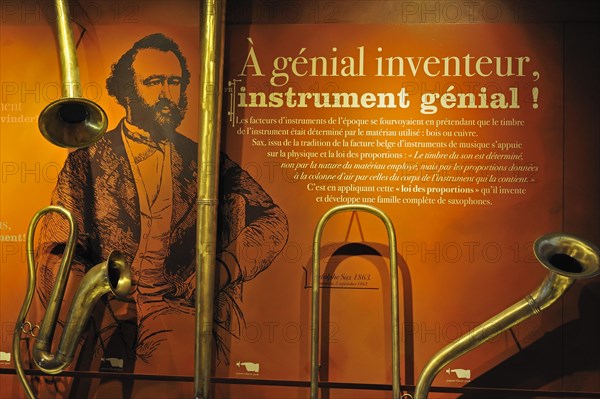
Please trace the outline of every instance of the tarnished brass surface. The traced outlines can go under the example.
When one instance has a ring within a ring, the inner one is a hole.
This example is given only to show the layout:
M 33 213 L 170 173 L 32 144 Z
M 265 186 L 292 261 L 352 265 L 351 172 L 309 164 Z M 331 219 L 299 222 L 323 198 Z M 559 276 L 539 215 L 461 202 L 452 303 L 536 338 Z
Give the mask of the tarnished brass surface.
M 223 43 L 223 35 L 225 12 L 225 0 L 210 0 L 202 2 L 201 51 L 201 100 L 200 133 L 198 151 L 198 175 L 196 273 L 196 328 L 194 387 L 196 398 L 209 399 L 210 391 L 210 375 L 212 367 L 213 317 L 213 301 L 216 254 L 219 160 L 221 125 L 221 102 Z
M 70 230 L 60 266 L 55 278 L 54 285 L 46 310 L 35 339 L 32 355 L 34 361 L 41 370 L 49 374 L 58 374 L 71 363 L 79 340 L 95 304 L 103 295 L 111 292 L 118 297 L 126 297 L 131 286 L 131 275 L 129 266 L 120 252 L 113 251 L 107 260 L 91 268 L 84 276 L 71 303 L 61 338 L 56 351 L 52 353 L 51 348 L 55 330 L 69 275 L 72 260 L 77 240 L 77 223 L 68 210 L 57 206 L 49 206 L 38 211 L 31 220 L 28 230 L 26 243 L 27 251 L 28 280 L 25 300 L 19 313 L 13 338 L 13 356 L 17 375 L 29 399 L 35 399 L 34 394 L 26 379 L 21 360 L 20 341 L 22 332 L 34 333 L 30 323 L 25 321 L 34 296 L 36 283 L 36 272 L 34 248 L 34 238 L 36 227 L 41 218 L 48 213 L 55 212 L 62 214 L 69 222 Z
M 547 308 L 559 298 L 572 284 L 575 280 L 597 276 L 600 272 L 600 250 L 593 244 L 576 237 L 560 233 L 553 233 L 539 237 L 534 244 L 534 252 L 536 257 L 544 267 L 548 268 L 548 273 L 542 283 L 537 289 L 520 301 L 488 320 L 442 349 L 431 358 L 421 373 L 415 389 L 414 399 L 426 399 L 433 381 L 437 375 L 447 364 L 503 332 Z
M 46 106 L 39 115 L 38 126 L 43 136 L 52 143 L 61 147 L 74 148 L 87 147 L 100 139 L 108 127 L 108 119 L 103 109 L 95 102 L 82 98 L 78 63 L 70 22 L 68 2 L 63 0 L 55 0 L 59 60 L 61 69 L 62 97 Z

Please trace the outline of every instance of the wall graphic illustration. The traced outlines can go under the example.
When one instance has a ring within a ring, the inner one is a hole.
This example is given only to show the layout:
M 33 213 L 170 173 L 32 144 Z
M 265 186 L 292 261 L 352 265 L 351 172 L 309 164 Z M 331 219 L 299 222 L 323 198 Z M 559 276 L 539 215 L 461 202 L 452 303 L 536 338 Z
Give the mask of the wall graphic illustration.
M 296 379 L 307 378 L 312 235 L 320 216 L 339 204 L 370 204 L 390 215 L 396 229 L 400 259 L 402 383 L 413 384 L 426 361 L 442 347 L 532 291 L 546 271 L 532 255 L 532 242 L 543 233 L 561 230 L 562 149 L 554 143 L 563 141 L 560 26 L 472 25 L 269 25 L 231 26 L 227 34 L 224 115 L 226 152 L 239 156 L 259 181 L 281 187 L 302 206 L 286 207 L 291 237 L 282 253 L 290 273 L 297 275 L 296 295 L 291 306 L 300 312 L 299 324 L 273 306 L 271 319 L 251 311 L 247 336 L 232 349 L 253 355 L 244 358 L 261 364 L 260 378 L 269 373 L 263 363 L 275 361 L 256 351 L 260 344 L 272 344 L 273 353 L 287 353 L 272 370 L 274 378 L 290 378 L 284 367 L 297 362 Z M 333 216 L 323 233 L 320 279 L 323 291 L 320 377 L 325 381 L 383 383 L 391 381 L 389 280 L 387 235 L 379 220 L 368 214 L 350 212 Z M 541 320 L 531 320 L 496 339 L 484 349 L 464 356 L 435 380 L 437 385 L 464 385 L 521 346 L 537 340 Z M 288 347 L 299 346 L 293 358 Z M 562 323 L 555 314 L 552 323 Z
M 533 291 L 546 273 L 532 253 L 532 243 L 539 235 L 565 229 L 566 171 L 581 160 L 566 157 L 567 108 L 579 106 L 565 103 L 565 27 L 559 24 L 419 23 L 378 24 L 350 18 L 330 24 L 228 23 L 225 30 L 219 189 L 219 218 L 213 377 L 215 398 L 307 398 L 310 367 L 310 306 L 313 233 L 322 214 L 339 204 L 369 204 L 380 208 L 393 221 L 398 245 L 401 383 L 414 386 L 423 366 L 436 351 Z M 25 232 L 34 212 L 53 203 L 73 210 L 80 227 L 75 259 L 60 318 L 62 322 L 82 273 L 120 249 L 131 264 L 135 281 L 128 299 L 107 297 L 96 307 L 69 372 L 91 371 L 98 376 L 32 376 L 41 397 L 189 397 L 193 390 L 195 260 L 200 51 L 200 8 L 196 1 L 132 2 L 133 8 L 83 1 L 72 7 L 73 29 L 77 39 L 83 96 L 98 102 L 109 115 L 109 133 L 89 149 L 69 150 L 49 144 L 38 131 L 37 117 L 46 104 L 60 97 L 60 79 L 52 15 L 41 11 L 38 19 L 23 20 L 22 14 L 3 14 L 1 63 L 0 318 L 0 398 L 20 398 L 22 391 L 12 371 L 11 340 L 27 277 Z M 321 324 L 320 377 L 328 382 L 391 385 L 389 245 L 382 221 L 364 212 L 345 212 L 330 219 L 320 244 Z M 563 370 L 565 359 L 557 342 L 583 325 L 592 332 L 594 285 L 590 283 L 551 308 L 450 364 L 435 380 L 434 386 L 449 388 L 511 384 L 523 388 L 560 389 L 563 376 L 549 371 Z M 36 231 L 37 290 L 29 321 L 39 323 L 63 252 L 67 224 L 59 215 L 48 215 Z M 595 351 L 579 350 L 581 368 L 573 369 L 582 389 L 594 392 Z M 323 389 L 329 398 L 389 398 L 389 390 Z M 516 367 L 521 359 L 543 358 L 539 371 Z M 27 366 L 33 338 L 23 333 L 22 350 Z M 114 374 L 157 377 L 137 380 L 113 378 Z M 458 398 L 460 393 L 437 393 L 429 397 Z M 33 55 L 44 62 L 22 62 Z M 246 379 L 257 384 L 226 383 Z
M 111 250 L 120 249 L 133 269 L 133 286 L 129 304 L 118 300 L 105 302 L 107 314 L 94 332 L 104 358 L 116 358 L 123 355 L 132 363 L 135 358 L 149 364 L 171 338 L 181 336 L 177 329 L 193 330 L 195 283 L 196 174 L 197 145 L 175 131 L 187 110 L 186 90 L 190 79 L 185 59 L 174 42 L 161 34 L 152 34 L 141 39 L 114 64 L 107 84 L 108 92 L 126 109 L 126 117 L 96 145 L 70 153 L 60 175 L 50 203 L 72 210 L 81 230 L 73 269 L 82 276 L 90 265 L 106 260 Z M 248 174 L 223 153 L 220 174 L 224 208 L 229 212 L 220 218 L 222 222 L 218 264 L 224 277 L 219 283 L 217 301 L 217 351 L 228 361 L 228 348 L 223 342 L 222 333 L 238 335 L 243 316 L 238 304 L 244 282 L 253 278 L 269 266 L 286 242 L 287 226 L 283 212 Z M 44 305 L 50 296 L 68 232 L 59 216 L 44 219 L 37 251 L 41 301 Z M 235 254 L 250 248 L 264 248 L 251 264 Z M 164 358 L 172 358 L 174 349 L 168 348 Z

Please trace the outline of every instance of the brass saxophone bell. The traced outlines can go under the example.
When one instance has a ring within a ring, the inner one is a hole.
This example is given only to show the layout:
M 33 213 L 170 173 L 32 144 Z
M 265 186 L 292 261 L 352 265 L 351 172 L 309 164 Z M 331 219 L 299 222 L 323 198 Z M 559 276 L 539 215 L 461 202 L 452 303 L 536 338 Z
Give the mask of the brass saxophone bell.
M 95 103 L 87 99 L 82 98 L 79 71 L 76 50 L 73 40 L 73 35 L 69 25 L 70 21 L 68 2 L 64 0 L 55 0 L 57 32 L 59 45 L 59 58 L 61 71 L 62 97 L 46 106 L 39 115 L 38 126 L 43 136 L 52 143 L 61 147 L 74 148 L 80 148 L 89 146 L 99 140 L 107 129 L 108 125 L 108 119 L 103 109 Z
M 600 250 L 596 245 L 577 237 L 559 232 L 546 234 L 537 238 L 533 246 L 534 253 L 539 262 L 549 271 L 538 288 L 521 300 L 480 325 L 468 333 L 459 338 L 436 353 L 425 366 L 417 383 L 414 394 L 414 399 L 427 399 L 430 387 L 435 377 L 447 364 L 492 338 L 534 315 L 538 314 L 551 305 L 577 280 L 594 277 L 600 274 Z
M 74 97 L 62 98 L 46 106 L 40 114 L 38 121 L 39 128 L 43 136 L 49 141 L 57 146 L 69 148 L 80 148 L 90 146 L 100 139 L 107 129 L 108 125 L 108 119 L 104 110 L 95 103 L 87 99 Z
M 13 353 L 16 373 L 28 399 L 35 399 L 35 394 L 25 376 L 21 358 L 21 332 L 25 331 L 24 326 L 28 324 L 25 319 L 32 303 L 36 286 L 36 270 L 34 248 L 34 237 L 37 224 L 45 214 L 54 212 L 63 216 L 69 224 L 69 232 L 62 259 L 56 274 L 52 291 L 48 300 L 48 304 L 34 342 L 31 357 L 38 368 L 47 374 L 58 374 L 72 363 L 77 346 L 90 318 L 95 305 L 102 296 L 111 294 L 122 299 L 128 295 L 131 285 L 131 269 L 124 256 L 119 250 L 112 251 L 106 260 L 92 267 L 81 280 L 68 311 L 61 337 L 55 351 L 51 351 L 58 318 L 63 301 L 77 240 L 78 226 L 76 220 L 67 209 L 57 206 L 49 206 L 36 212 L 30 223 L 26 239 L 27 252 L 28 280 L 25 299 L 23 303 L 16 323 L 13 339 Z
M 548 269 L 553 272 L 576 279 L 593 277 L 600 274 L 600 250 L 594 244 L 580 238 L 562 233 L 551 233 L 539 237 L 534 244 L 534 253 L 539 262 Z

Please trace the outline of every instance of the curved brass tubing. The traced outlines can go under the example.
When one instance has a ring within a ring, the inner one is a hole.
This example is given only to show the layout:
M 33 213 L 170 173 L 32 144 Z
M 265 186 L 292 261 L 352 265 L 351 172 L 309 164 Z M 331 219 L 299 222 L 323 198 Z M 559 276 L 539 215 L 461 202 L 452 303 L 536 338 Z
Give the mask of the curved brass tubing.
M 320 244 L 323 231 L 326 223 L 333 215 L 347 211 L 363 211 L 377 216 L 386 226 L 390 250 L 391 309 L 392 359 L 392 376 L 393 398 L 398 399 L 400 395 L 400 365 L 399 342 L 398 301 L 398 282 L 397 259 L 397 250 L 395 230 L 391 221 L 387 215 L 377 208 L 369 205 L 353 204 L 333 207 L 322 216 L 318 223 L 314 234 L 313 247 L 313 252 L 311 318 L 311 372 L 310 399 L 318 399 L 318 361 L 320 322 L 319 297 L 320 279 Z
M 594 244 L 573 236 L 560 233 L 554 233 L 541 236 L 534 242 L 534 252 L 536 257 L 544 267 L 548 268 L 548 273 L 539 287 L 525 298 L 488 320 L 442 349 L 430 359 L 424 368 L 417 383 L 413 399 L 426 399 L 433 380 L 442 369 L 452 361 L 533 315 L 538 314 L 557 300 L 572 284 L 575 280 L 597 276 L 600 272 L 600 250 Z
M 36 398 L 27 381 L 21 362 L 20 344 L 21 332 L 31 332 L 32 328 L 27 331 L 25 325 L 32 325 L 25 320 L 33 299 L 36 283 L 36 271 L 34 249 L 34 236 L 36 227 L 40 219 L 49 212 L 61 213 L 68 221 L 70 226 L 69 236 L 46 311 L 36 336 L 32 356 L 38 368 L 49 374 L 58 374 L 72 362 L 77 344 L 95 304 L 101 296 L 110 292 L 119 297 L 124 297 L 128 294 L 131 284 L 130 268 L 120 251 L 112 251 L 107 260 L 91 268 L 84 276 L 77 290 L 68 313 L 60 342 L 55 353 L 50 352 L 54 334 L 69 275 L 70 267 L 77 240 L 77 223 L 68 210 L 57 206 L 49 206 L 38 211 L 31 220 L 27 235 L 27 248 L 28 282 L 25 300 L 18 316 L 13 337 L 13 356 L 17 375 L 29 399 Z

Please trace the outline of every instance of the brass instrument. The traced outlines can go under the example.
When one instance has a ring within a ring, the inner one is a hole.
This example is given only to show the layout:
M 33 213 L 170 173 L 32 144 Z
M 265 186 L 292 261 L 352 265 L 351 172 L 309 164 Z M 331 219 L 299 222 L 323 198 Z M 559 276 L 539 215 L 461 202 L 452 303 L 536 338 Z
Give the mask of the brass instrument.
M 55 0 L 57 31 L 62 81 L 62 97 L 46 106 L 39 115 L 38 124 L 40 131 L 47 140 L 56 145 L 69 148 L 79 148 L 89 146 L 101 138 L 108 126 L 108 119 L 103 109 L 95 103 L 87 99 L 82 98 L 77 58 L 70 25 L 68 2 L 63 0 Z
M 13 356 L 17 375 L 29 399 L 34 399 L 35 395 L 27 380 L 21 363 L 20 342 L 22 332 L 36 337 L 32 357 L 38 368 L 49 374 L 57 374 L 69 366 L 73 359 L 77 344 L 98 299 L 108 292 L 120 297 L 127 296 L 131 285 L 130 267 L 120 252 L 112 251 L 107 260 L 91 268 L 84 276 L 77 290 L 68 313 L 65 326 L 56 352 L 52 353 L 51 348 L 55 330 L 65 292 L 72 259 L 77 241 L 77 223 L 68 210 L 58 206 L 49 206 L 38 211 L 31 220 L 27 235 L 27 248 L 28 282 L 25 300 L 18 316 L 13 337 Z M 52 143 L 61 147 L 78 148 L 89 146 L 99 140 L 107 129 L 108 123 L 107 116 L 102 108 L 92 101 L 82 98 L 77 58 L 70 25 L 68 2 L 63 0 L 55 0 L 54 5 L 56 13 L 57 35 L 59 47 L 59 57 L 62 79 L 62 97 L 46 106 L 39 115 L 38 126 L 43 136 Z M 31 323 L 25 320 L 34 296 L 36 281 L 36 271 L 34 255 L 34 238 L 36 226 L 41 218 L 49 212 L 61 213 L 68 221 L 70 230 L 63 256 L 41 325 L 33 327 Z M 38 328 L 37 335 L 33 332 Z
M 65 327 L 55 354 L 50 352 L 53 338 L 68 279 L 71 263 L 77 240 L 77 223 L 68 210 L 57 206 L 49 206 L 38 211 L 31 220 L 27 234 L 27 250 L 28 280 L 26 296 L 18 317 L 13 338 L 13 353 L 16 371 L 29 399 L 35 399 L 34 394 L 26 379 L 21 363 L 20 344 L 21 332 L 32 333 L 31 324 L 25 320 L 34 296 L 36 281 L 35 255 L 33 250 L 35 229 L 40 219 L 46 214 L 52 212 L 60 213 L 68 220 L 70 228 L 69 236 L 44 317 L 39 327 L 32 353 L 33 360 L 42 371 L 49 374 L 58 374 L 72 362 L 78 341 L 86 325 L 93 308 L 100 297 L 110 292 L 119 297 L 126 297 L 131 286 L 131 278 L 129 266 L 120 252 L 112 251 L 107 260 L 93 267 L 84 275 L 74 297 L 66 319 Z
M 545 268 L 549 271 L 541 285 L 525 298 L 483 323 L 472 331 L 459 338 L 441 350 L 431 358 L 424 368 L 417 383 L 414 394 L 414 399 L 426 399 L 431 385 L 435 377 L 447 364 L 471 350 L 530 317 L 539 313 L 557 300 L 572 284 L 575 280 L 597 276 L 600 272 L 600 250 L 593 244 L 573 236 L 559 233 L 554 233 L 541 236 L 534 242 L 534 252 L 536 257 Z
M 221 126 L 221 102 L 223 43 L 223 30 L 225 14 L 225 0 L 210 0 L 202 2 L 201 55 L 202 59 L 201 78 L 201 121 L 198 151 L 197 224 L 196 259 L 196 296 L 195 311 L 196 329 L 194 386 L 195 398 L 209 399 L 209 387 L 212 359 L 213 319 L 213 299 L 215 275 L 216 251 L 219 162 L 219 157 Z
M 388 242 L 390 249 L 391 318 L 392 350 L 392 381 L 393 399 L 399 399 L 401 390 L 400 379 L 399 327 L 398 314 L 398 282 L 396 237 L 393 225 L 388 216 L 377 208 L 369 205 L 353 204 L 349 205 L 340 205 L 332 208 L 325 213 L 318 222 L 314 235 L 313 244 L 313 254 L 311 316 L 311 370 L 310 399 L 318 399 L 318 361 L 320 322 L 319 300 L 320 276 L 319 268 L 320 260 L 320 244 L 323 230 L 327 221 L 334 215 L 346 211 L 365 211 L 378 217 L 385 224 L 388 235 Z

